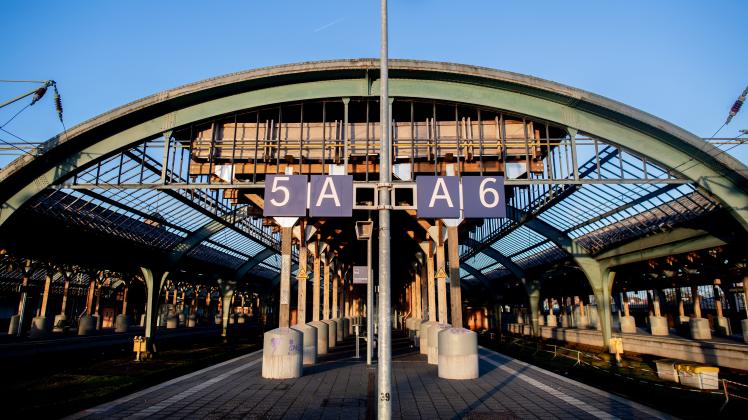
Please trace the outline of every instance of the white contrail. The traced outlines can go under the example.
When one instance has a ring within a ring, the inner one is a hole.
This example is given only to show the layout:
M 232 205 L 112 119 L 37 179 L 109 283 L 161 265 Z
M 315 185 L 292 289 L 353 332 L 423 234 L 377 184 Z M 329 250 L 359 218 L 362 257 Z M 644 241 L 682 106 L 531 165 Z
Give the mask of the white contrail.
M 312 31 L 315 33 L 316 33 L 324 30 L 334 25 L 343 21 L 344 19 L 345 18 L 340 18 L 317 28 Z

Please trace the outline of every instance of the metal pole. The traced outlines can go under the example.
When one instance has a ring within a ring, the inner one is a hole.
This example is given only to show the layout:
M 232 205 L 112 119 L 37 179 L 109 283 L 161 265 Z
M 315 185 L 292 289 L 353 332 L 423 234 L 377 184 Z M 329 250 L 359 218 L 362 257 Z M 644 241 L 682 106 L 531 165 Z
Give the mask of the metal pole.
M 371 234 L 367 240 L 367 276 L 368 274 L 367 283 L 367 312 L 366 316 L 367 320 L 367 358 L 366 362 L 367 366 L 371 366 L 372 359 L 374 332 L 373 309 L 373 297 L 372 254 L 372 241 Z
M 378 190 L 380 207 L 379 208 L 379 308 L 378 321 L 379 325 L 378 392 L 378 418 L 389 420 L 391 416 L 391 348 L 390 257 L 390 214 L 389 210 L 390 202 L 391 164 L 390 160 L 391 142 L 389 124 L 388 67 L 388 51 L 387 0 L 381 0 L 380 6 L 381 22 L 380 81 L 380 124 L 381 128 L 380 145 L 380 183 Z

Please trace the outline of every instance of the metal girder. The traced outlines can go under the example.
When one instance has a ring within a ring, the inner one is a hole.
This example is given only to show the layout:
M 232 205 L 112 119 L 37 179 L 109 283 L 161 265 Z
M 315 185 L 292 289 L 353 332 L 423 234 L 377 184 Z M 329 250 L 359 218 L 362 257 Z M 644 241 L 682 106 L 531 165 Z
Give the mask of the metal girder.
M 225 228 L 227 223 L 231 224 L 239 222 L 249 217 L 248 206 L 245 206 L 232 213 L 221 216 L 219 220 L 212 220 L 188 235 L 181 242 L 174 246 L 170 252 L 168 259 L 168 266 L 172 267 L 178 263 L 182 258 L 201 243 L 220 231 Z
M 450 64 L 405 61 L 400 64 L 400 70 L 407 73 L 407 77 L 393 77 L 389 84 L 392 96 L 451 101 L 506 110 L 552 122 L 608 140 L 686 177 L 719 199 L 742 225 L 748 229 L 748 168 L 689 133 L 634 109 L 582 91 L 519 75 Z M 175 127 L 182 126 L 214 116 L 275 103 L 334 97 L 368 96 L 378 94 L 379 84 L 363 77 L 335 79 L 341 69 L 362 70 L 371 64 L 365 61 L 316 63 L 260 70 L 225 78 L 204 83 L 204 92 L 192 86 L 150 98 L 104 115 L 69 131 L 70 138 L 56 137 L 42 146 L 39 151 L 47 151 L 64 142 L 68 152 L 59 156 L 43 153 L 45 161 L 39 165 L 26 165 L 36 157 L 25 155 L 13 162 L 0 175 L 3 181 L 14 178 L 1 188 L 0 225 L 29 199 L 48 187 L 60 183 L 67 177 L 96 161 Z M 249 91 L 218 98 L 209 96 L 215 87 L 284 73 L 293 67 L 297 75 L 296 82 Z M 107 133 L 98 140 L 92 141 L 89 131 L 106 125 L 110 130 L 118 122 L 124 129 Z M 331 70 L 327 80 L 309 82 L 304 73 L 322 74 L 327 70 Z M 172 111 L 169 107 L 178 98 L 193 105 Z M 140 115 L 160 115 L 148 120 L 130 116 L 136 112 Z M 184 100 L 193 94 L 195 101 Z M 129 124 L 127 117 L 135 119 Z
M 463 268 L 469 273 L 475 277 L 475 279 L 479 281 L 485 283 L 483 284 L 488 283 L 488 280 L 479 270 L 464 262 L 463 261 L 460 265 L 461 268 Z
M 634 240 L 614 249 L 602 253 L 596 257 L 603 264 L 610 267 L 623 265 L 671 255 L 684 253 L 724 245 L 725 241 L 712 235 L 708 232 L 700 229 L 678 228 L 671 231 Z
M 480 249 L 480 252 L 483 253 L 509 270 L 513 275 L 519 279 L 524 279 L 525 275 L 524 270 L 515 263 L 508 257 L 497 250 L 489 246 L 489 247 Z M 475 248 L 482 244 L 472 238 L 467 238 L 463 240 L 463 244 L 471 248 Z
M 279 252 L 272 248 L 266 248 L 258 253 L 254 257 L 247 261 L 238 268 L 235 273 L 234 278 L 238 281 L 242 279 L 246 274 L 266 259 L 275 254 Z

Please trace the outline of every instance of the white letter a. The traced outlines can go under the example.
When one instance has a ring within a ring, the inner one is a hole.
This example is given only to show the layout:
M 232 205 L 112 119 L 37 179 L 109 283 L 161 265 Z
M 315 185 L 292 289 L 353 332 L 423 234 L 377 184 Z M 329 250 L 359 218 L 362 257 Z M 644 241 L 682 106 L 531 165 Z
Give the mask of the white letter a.
M 433 190 L 429 205 L 430 208 L 433 208 L 436 200 L 438 199 L 447 201 L 448 207 L 454 207 L 453 203 L 448 191 L 444 178 L 437 178 L 437 181 Z

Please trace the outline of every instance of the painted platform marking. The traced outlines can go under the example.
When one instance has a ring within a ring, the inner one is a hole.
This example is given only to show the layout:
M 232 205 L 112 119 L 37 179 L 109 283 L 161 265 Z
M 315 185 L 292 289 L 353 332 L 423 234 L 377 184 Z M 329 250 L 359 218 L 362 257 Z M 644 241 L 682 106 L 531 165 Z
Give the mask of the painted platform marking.
M 589 404 L 544 384 L 520 372 L 497 362 L 481 354 L 480 359 L 488 363 L 493 365 L 519 379 L 583 411 L 597 418 L 604 419 L 618 419 L 618 417 L 594 407 Z

